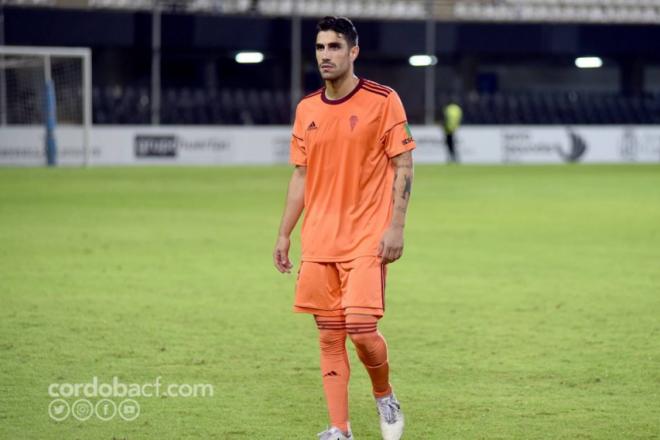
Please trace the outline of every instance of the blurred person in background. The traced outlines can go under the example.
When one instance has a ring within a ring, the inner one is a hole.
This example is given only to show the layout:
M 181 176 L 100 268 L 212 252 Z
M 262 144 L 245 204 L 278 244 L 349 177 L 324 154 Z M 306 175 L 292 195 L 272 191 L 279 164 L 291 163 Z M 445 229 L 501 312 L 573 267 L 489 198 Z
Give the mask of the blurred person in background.
M 455 134 L 460 126 L 462 118 L 462 110 L 459 105 L 452 101 L 444 108 L 443 115 L 443 121 L 442 125 L 445 136 L 445 142 L 448 154 L 448 163 L 458 163 L 458 156 L 456 151 L 455 138 Z
M 413 177 L 412 151 L 415 147 L 401 100 L 393 89 L 354 75 L 354 64 L 359 52 L 357 31 L 350 19 L 326 16 L 317 24 L 316 61 L 325 86 L 303 98 L 297 107 L 290 148 L 291 162 L 295 167 L 288 189 L 287 200 L 273 256 L 274 264 L 281 273 L 290 273 L 293 266 L 289 259 L 290 235 L 303 211 L 305 211 L 301 234 L 302 254 L 296 285 L 294 312 L 313 314 L 319 333 L 321 373 L 331 427 L 318 434 L 319 440 L 352 440 L 348 406 L 350 368 L 345 339 L 350 338 L 370 377 L 383 440 L 399 440 L 403 434 L 404 417 L 389 381 L 389 364 L 387 343 L 378 329 L 378 320 L 384 316 L 386 265 L 402 257 L 404 225 Z

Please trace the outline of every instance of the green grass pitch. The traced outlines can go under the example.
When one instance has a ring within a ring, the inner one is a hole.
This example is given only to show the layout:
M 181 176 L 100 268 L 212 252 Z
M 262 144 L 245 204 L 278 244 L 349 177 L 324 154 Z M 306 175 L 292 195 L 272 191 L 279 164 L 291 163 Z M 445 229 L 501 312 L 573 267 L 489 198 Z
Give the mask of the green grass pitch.
M 295 275 L 282 276 L 272 267 L 271 256 L 291 168 L 283 167 L 189 168 L 0 169 L 0 439 L 311 439 L 326 426 L 315 329 L 310 316 L 291 313 Z M 461 439 L 660 439 L 660 166 L 416 166 L 403 260 L 390 265 L 386 315 L 380 325 L 390 347 L 392 381 L 407 416 L 406 440 Z M 214 397 L 137 397 L 142 412 L 136 420 L 50 420 L 48 413 L 50 383 L 87 383 L 95 376 L 106 382 L 117 376 L 124 384 L 152 382 L 160 375 L 163 383 L 213 384 Z M 378 423 L 366 373 L 350 345 L 352 365 L 350 410 L 356 440 L 379 439 Z M 299 239 L 295 232 L 293 259 L 298 265 Z

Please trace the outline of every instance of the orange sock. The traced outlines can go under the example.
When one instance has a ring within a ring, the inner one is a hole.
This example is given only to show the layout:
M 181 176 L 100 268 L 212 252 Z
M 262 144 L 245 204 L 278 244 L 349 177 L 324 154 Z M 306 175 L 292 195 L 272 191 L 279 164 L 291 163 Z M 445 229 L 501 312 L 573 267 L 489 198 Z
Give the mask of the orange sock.
M 377 323 L 378 319 L 374 316 L 368 315 L 350 314 L 346 316 L 346 329 L 349 336 L 355 345 L 358 356 L 366 368 L 371 379 L 374 397 L 379 398 L 388 396 L 392 391 L 389 381 L 389 369 L 387 347 L 386 341 L 383 336 L 377 329 Z
M 350 367 L 346 349 L 346 329 L 343 317 L 325 317 L 315 316 L 319 332 L 321 367 L 323 386 L 331 425 L 340 429 L 345 433 L 349 432 L 348 403 L 348 386 L 350 375 Z

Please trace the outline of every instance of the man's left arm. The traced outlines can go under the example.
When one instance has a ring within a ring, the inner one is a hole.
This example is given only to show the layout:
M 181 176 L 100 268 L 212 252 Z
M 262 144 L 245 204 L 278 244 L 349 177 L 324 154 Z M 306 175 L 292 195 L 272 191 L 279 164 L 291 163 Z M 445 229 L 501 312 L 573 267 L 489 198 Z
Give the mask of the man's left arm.
M 384 264 L 387 264 L 397 260 L 402 256 L 403 250 L 403 236 L 407 210 L 412 188 L 413 174 L 413 160 L 411 151 L 407 151 L 391 158 L 392 164 L 395 170 L 395 175 L 393 187 L 393 211 L 390 225 L 382 237 L 379 248 L 379 255 L 382 259 Z

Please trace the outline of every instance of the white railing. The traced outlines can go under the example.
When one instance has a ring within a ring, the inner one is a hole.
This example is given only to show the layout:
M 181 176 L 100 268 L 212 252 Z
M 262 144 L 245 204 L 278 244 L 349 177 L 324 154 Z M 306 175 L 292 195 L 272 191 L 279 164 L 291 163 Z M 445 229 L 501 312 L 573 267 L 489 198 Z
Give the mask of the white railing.
M 2 0 L 3 4 L 25 6 L 130 10 L 156 10 L 186 13 L 230 14 L 250 14 L 286 17 L 297 15 L 305 17 L 318 17 L 326 15 L 340 15 L 364 19 L 401 19 L 422 20 L 431 17 L 438 20 L 449 21 L 545 22 L 624 23 L 655 24 L 660 23 L 660 0 Z

